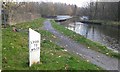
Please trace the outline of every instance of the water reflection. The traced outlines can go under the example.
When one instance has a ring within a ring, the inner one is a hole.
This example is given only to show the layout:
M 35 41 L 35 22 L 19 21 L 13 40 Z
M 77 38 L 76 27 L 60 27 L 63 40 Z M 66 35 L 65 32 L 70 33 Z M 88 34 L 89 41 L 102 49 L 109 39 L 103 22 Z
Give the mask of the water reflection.
M 85 24 L 78 22 L 75 23 L 68 23 L 70 24 L 66 25 L 66 29 L 67 28 L 71 30 L 74 31 L 79 34 L 82 35 L 87 38 L 92 40 L 96 42 L 98 42 L 104 45 L 113 50 L 114 48 L 114 50 L 118 50 L 119 46 L 120 45 L 118 39 L 119 41 L 119 35 L 118 37 L 119 33 L 118 31 L 120 31 L 119 29 L 114 28 L 106 26 L 100 25 Z

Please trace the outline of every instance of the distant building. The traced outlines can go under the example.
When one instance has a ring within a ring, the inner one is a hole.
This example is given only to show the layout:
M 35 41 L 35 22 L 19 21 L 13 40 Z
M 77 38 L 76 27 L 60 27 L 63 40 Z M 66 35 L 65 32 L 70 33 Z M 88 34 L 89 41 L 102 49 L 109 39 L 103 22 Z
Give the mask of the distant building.
M 84 16 L 80 17 L 80 20 L 89 20 L 89 17 L 87 16 Z

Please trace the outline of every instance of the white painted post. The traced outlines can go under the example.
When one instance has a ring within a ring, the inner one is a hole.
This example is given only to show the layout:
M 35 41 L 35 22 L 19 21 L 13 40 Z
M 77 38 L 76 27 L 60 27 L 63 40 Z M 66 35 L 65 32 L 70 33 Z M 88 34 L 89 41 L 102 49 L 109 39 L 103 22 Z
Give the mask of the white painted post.
M 40 47 L 41 35 L 37 32 L 33 30 L 30 28 L 29 29 L 29 66 L 31 66 L 33 64 L 40 63 Z

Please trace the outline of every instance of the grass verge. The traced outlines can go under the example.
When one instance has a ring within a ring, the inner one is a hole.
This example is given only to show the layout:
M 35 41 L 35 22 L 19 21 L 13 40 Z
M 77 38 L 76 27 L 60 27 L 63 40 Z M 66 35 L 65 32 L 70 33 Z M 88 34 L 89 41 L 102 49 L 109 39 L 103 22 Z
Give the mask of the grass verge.
M 44 20 L 45 19 L 37 19 L 30 22 L 25 22 L 18 25 L 14 25 L 18 28 L 20 28 L 20 31 L 18 32 L 14 32 L 12 31 L 12 27 L 7 27 L 9 28 L 2 29 L 2 55 L 2 66 L 3 70 L 101 70 L 102 68 L 96 66 L 96 65 L 89 63 L 89 61 L 84 59 L 80 58 L 79 57 L 72 54 L 69 54 L 65 49 L 60 47 L 52 42 L 53 41 L 49 40 L 55 36 L 51 34 L 51 33 L 45 30 L 36 30 L 42 35 L 41 46 L 41 59 L 40 64 L 34 65 L 32 67 L 28 67 L 28 31 L 21 31 L 25 29 L 29 30 L 28 29 L 30 26 L 33 29 L 40 28 L 44 25 L 42 24 Z
M 102 23 L 100 24 L 105 25 L 112 26 L 118 28 L 116 27 L 120 26 L 120 22 L 116 21 L 111 21 L 99 20 L 89 20 L 87 21 L 91 22 Z
M 0 51 L 0 71 L 2 68 L 2 48 Z M 1 48 L 3 47 L 1 46 L 0 46 Z
M 38 29 L 38 28 L 42 27 L 43 23 L 43 21 L 46 19 L 42 18 L 37 18 L 39 19 L 32 20 L 28 22 L 25 22 L 17 24 L 16 27 L 19 29 L 27 29 L 28 31 L 28 28 Z
M 120 54 L 112 51 L 113 50 L 107 49 L 107 47 L 100 44 L 92 41 L 88 39 L 87 39 L 84 37 L 78 34 L 77 34 L 74 32 L 68 29 L 67 29 L 63 26 L 56 23 L 55 21 L 51 20 L 52 24 L 53 27 L 60 32 L 72 39 L 78 42 L 79 43 L 80 43 L 86 46 L 86 47 L 96 51 L 107 55 L 107 56 L 114 57 L 120 59 Z

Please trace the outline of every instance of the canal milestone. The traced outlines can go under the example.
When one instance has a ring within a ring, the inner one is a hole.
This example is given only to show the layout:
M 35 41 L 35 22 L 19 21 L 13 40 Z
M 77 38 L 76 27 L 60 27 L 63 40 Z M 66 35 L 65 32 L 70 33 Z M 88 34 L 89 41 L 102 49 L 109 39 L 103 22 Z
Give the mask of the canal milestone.
M 61 24 L 63 25 L 68 29 L 73 31 L 81 35 L 82 35 L 87 38 L 91 40 L 102 44 L 103 45 L 107 46 L 108 48 L 114 51 L 118 51 L 119 45 L 120 47 L 119 40 L 119 35 L 120 29 L 117 29 L 109 26 L 99 25 L 91 24 L 87 24 L 79 22 L 71 23 L 73 22 L 66 24 Z

